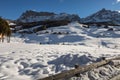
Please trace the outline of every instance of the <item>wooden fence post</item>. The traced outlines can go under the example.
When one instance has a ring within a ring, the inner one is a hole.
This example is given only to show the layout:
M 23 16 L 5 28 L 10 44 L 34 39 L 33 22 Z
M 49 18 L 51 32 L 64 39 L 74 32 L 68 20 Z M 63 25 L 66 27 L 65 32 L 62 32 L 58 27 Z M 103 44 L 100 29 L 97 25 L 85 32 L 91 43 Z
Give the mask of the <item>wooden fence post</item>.
M 75 66 L 75 69 L 78 69 L 80 66 L 77 64 L 75 64 L 74 68 Z M 77 77 L 80 77 L 80 73 L 78 73 L 74 75 Z

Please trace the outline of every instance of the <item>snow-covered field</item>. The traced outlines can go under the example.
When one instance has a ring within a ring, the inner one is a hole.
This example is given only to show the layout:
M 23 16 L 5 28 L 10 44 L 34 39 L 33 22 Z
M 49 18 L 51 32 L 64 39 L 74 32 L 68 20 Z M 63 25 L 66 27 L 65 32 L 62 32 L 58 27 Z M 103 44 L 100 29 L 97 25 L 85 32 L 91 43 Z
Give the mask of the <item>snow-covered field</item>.
M 116 56 L 120 56 L 120 31 L 113 32 L 111 31 L 107 31 L 107 30 L 103 28 L 99 29 L 93 28 L 88 28 L 88 29 L 81 27 L 81 25 L 77 23 L 73 23 L 75 24 L 70 24 L 67 26 L 58 27 L 51 28 L 47 30 L 48 32 L 52 30 L 54 31 L 61 32 L 59 31 L 64 32 L 68 31 L 70 33 L 68 34 L 64 34 L 60 35 L 56 34 L 52 34 L 52 32 L 44 34 L 41 33 L 43 32 L 38 32 L 36 36 L 36 34 L 25 34 L 24 37 L 22 35 L 22 39 L 18 34 L 14 34 L 14 35 L 11 39 L 11 43 L 0 43 L 0 80 L 34 80 L 58 73 L 62 71 L 68 70 L 74 68 L 74 65 L 77 64 L 84 65 L 88 65 L 94 62 L 100 61 L 101 57 L 109 57 L 111 58 Z M 41 43 L 43 44 L 38 44 Z M 48 43 L 50 44 L 45 44 Z

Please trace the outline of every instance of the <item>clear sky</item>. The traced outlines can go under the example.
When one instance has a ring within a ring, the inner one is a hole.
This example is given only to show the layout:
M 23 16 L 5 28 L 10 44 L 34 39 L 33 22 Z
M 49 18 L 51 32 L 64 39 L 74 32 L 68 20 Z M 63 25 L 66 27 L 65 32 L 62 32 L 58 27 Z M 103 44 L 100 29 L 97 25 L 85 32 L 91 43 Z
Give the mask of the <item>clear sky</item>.
M 0 16 L 2 16 L 4 18 L 13 19 L 17 19 L 21 14 L 27 10 L 34 10 L 39 12 L 42 11 L 47 11 L 51 12 L 60 13 L 64 12 L 72 14 L 77 14 L 81 17 L 85 17 L 103 8 L 109 9 L 112 10 L 120 10 L 120 0 L 0 0 Z

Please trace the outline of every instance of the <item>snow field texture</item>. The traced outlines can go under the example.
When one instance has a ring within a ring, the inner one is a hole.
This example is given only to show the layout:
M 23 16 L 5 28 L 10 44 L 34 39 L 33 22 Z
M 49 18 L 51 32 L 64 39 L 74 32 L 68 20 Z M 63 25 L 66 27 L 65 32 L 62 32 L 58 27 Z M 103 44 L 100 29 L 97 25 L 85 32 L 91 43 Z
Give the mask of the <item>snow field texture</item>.
M 41 32 L 39 32 L 36 34 L 25 34 L 22 38 L 20 34 L 14 34 L 11 38 L 11 43 L 0 43 L 0 80 L 34 80 L 58 73 L 68 70 L 73 69 L 75 64 L 78 64 L 82 66 L 84 65 L 88 65 L 94 62 L 97 62 L 101 60 L 101 57 L 106 57 L 110 58 L 120 56 L 120 31 L 110 31 L 106 30 L 108 29 L 91 27 L 87 29 L 82 27 L 81 24 L 77 23 L 72 23 L 65 26 L 50 28 L 48 29 L 49 33 L 45 34 L 46 30 Z M 109 80 L 109 77 L 113 76 L 112 74 L 118 73 L 116 72 L 117 70 L 119 74 L 119 70 L 113 66 L 114 67 L 112 67 L 108 65 L 106 67 L 102 67 L 97 70 L 96 68 L 95 71 L 90 71 L 81 75 L 81 79 L 74 79 L 77 80 L 96 80 L 94 79 L 103 80 Z M 60 35 L 56 34 L 51 34 L 55 31 L 60 32 L 69 32 L 69 34 L 64 34 Z M 95 72 L 102 72 L 102 74 L 101 75 Z M 107 76 L 102 76 L 102 75 L 106 75 Z M 53 32 L 50 31 L 54 30 L 53 31 Z

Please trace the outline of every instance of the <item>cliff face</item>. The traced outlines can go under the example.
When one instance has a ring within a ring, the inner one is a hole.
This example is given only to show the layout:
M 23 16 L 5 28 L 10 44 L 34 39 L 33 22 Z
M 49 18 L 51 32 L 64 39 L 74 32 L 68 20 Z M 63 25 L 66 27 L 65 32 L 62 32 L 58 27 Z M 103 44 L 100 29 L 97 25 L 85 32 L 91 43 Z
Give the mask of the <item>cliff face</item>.
M 48 21 L 49 19 L 49 21 L 62 20 L 75 21 L 80 21 L 80 19 L 78 15 L 74 14 L 69 14 L 63 13 L 57 14 L 49 12 L 37 12 L 29 10 L 30 11 L 27 11 L 20 16 L 17 20 L 17 22 L 21 22 L 25 23 L 32 22 L 44 21 Z

